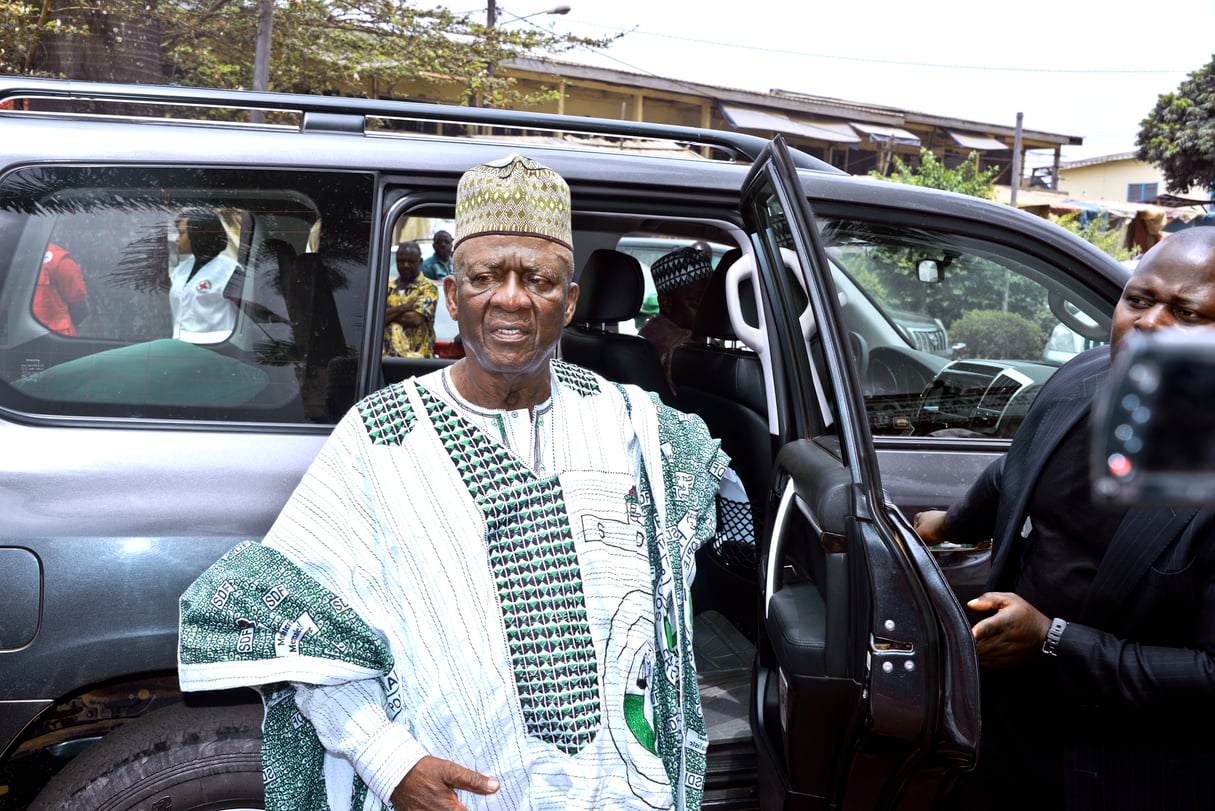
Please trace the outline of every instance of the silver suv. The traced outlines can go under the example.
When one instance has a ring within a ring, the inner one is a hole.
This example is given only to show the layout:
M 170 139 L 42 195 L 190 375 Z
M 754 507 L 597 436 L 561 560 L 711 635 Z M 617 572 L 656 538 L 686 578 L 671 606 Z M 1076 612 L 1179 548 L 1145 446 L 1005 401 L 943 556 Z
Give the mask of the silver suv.
M 1054 321 L 1103 337 L 1127 270 L 1083 241 L 1044 221 L 987 201 L 849 176 L 784 146 L 733 133 L 513 112 L 336 98 L 0 78 L 0 690 L 0 809 L 245 809 L 261 807 L 258 698 L 247 691 L 183 697 L 176 682 L 177 596 L 207 565 L 240 541 L 261 538 L 341 414 L 377 388 L 451 360 L 382 359 L 381 337 L 391 252 L 398 239 L 452 217 L 457 179 L 465 169 L 522 148 L 565 176 L 573 192 L 576 262 L 583 269 L 595 252 L 612 260 L 578 272 L 585 294 L 561 349 L 619 380 L 642 380 L 657 360 L 643 339 L 607 328 L 641 309 L 639 268 L 622 250 L 652 237 L 730 246 L 698 315 L 697 337 L 673 353 L 671 401 L 704 416 L 748 486 L 755 543 L 724 539 L 701 550 L 695 598 L 698 664 L 711 741 L 705 806 L 718 809 L 809 807 L 924 808 L 976 756 L 977 664 L 960 602 L 983 582 L 983 547 L 930 552 L 917 542 L 905 516 L 949 503 L 1008 443 L 1038 386 L 1056 367 L 1041 355 Z M 230 325 L 198 341 L 175 339 L 168 278 L 176 263 L 176 215 L 200 207 L 216 212 L 226 236 L 220 249 L 239 270 L 223 288 L 236 311 Z M 888 315 L 901 309 L 952 324 L 1021 320 L 1042 334 L 1034 351 L 997 347 L 955 361 L 909 338 Z M 704 159 L 658 157 L 534 136 L 569 131 L 610 139 L 659 138 L 694 145 Z

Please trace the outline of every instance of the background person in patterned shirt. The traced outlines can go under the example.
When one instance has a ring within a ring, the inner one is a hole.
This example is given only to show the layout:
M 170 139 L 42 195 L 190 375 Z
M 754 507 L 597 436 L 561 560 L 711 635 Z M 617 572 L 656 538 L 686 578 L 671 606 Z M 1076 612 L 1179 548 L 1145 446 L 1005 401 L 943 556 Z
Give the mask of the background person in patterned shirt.
M 421 275 L 421 251 L 416 241 L 401 242 L 396 253 L 397 278 L 389 282 L 384 332 L 383 355 L 390 357 L 435 357 L 435 311 L 438 301 L 437 287 L 431 280 Z
M 262 543 L 243 543 L 206 571 L 182 598 L 179 677 L 187 691 L 252 684 L 264 692 L 266 809 L 464 808 L 575 811 L 699 809 L 708 743 L 692 654 L 690 592 L 696 549 L 715 535 L 718 486 L 738 481 L 701 419 L 669 409 L 656 396 L 553 359 L 559 339 L 576 306 L 568 185 L 555 171 L 514 154 L 465 173 L 457 189 L 455 272 L 444 280 L 447 307 L 460 326 L 467 357 L 438 371 L 389 386 L 364 399 L 342 419 Z

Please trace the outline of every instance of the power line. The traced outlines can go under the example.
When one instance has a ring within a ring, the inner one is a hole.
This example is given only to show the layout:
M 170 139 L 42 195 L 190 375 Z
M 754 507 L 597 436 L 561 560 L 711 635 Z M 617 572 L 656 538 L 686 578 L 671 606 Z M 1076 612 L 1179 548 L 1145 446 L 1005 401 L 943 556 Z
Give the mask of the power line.
M 833 60 L 881 65 L 957 70 L 1016 73 L 1037 73 L 1079 75 L 1172 75 L 1188 72 L 1193 69 L 1150 69 L 1146 70 L 1126 69 L 1065 68 L 1045 67 L 1010 67 L 924 62 L 872 58 L 766 47 L 708 40 L 684 36 L 647 31 L 636 28 L 628 29 L 588 22 L 582 24 L 616 33 L 634 33 L 655 38 L 679 41 L 718 48 L 723 47 L 768 54 Z

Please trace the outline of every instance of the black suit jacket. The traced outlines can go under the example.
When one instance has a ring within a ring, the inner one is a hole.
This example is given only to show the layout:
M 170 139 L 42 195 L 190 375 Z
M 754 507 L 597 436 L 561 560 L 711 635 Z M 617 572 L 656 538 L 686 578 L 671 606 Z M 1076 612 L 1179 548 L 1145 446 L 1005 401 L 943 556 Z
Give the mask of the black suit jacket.
M 1205 509 L 1131 508 L 1111 537 L 1079 616 L 1063 617 L 1069 624 L 1050 668 L 1034 663 L 1035 678 L 1025 680 L 1024 689 L 1050 691 L 1050 704 L 1066 709 L 1056 730 L 1102 782 L 1136 778 L 1136 769 L 1112 753 L 1140 746 L 1146 753 L 1130 762 L 1148 767 L 1147 760 L 1175 758 L 1176 752 L 1215 751 L 1208 733 L 1198 732 L 1205 741 L 1191 744 L 1192 731 L 1207 729 L 1215 716 L 1215 512 Z M 1110 369 L 1108 346 L 1084 353 L 1060 369 L 1043 387 L 1004 457 L 991 465 L 963 498 L 951 507 L 945 523 L 951 541 L 993 539 L 992 569 L 988 589 L 1013 592 L 1024 542 L 1021 533 L 1033 488 L 1045 464 L 1070 429 L 1087 414 Z

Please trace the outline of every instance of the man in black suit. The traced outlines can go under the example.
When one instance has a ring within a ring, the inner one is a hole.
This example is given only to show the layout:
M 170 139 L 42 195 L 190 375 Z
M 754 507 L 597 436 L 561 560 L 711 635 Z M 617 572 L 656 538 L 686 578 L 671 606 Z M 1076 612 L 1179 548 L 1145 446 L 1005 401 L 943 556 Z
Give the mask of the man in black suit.
M 1215 228 L 1198 227 L 1172 234 L 1145 255 L 1117 303 L 1110 346 L 1088 351 L 1062 367 L 1044 386 L 1004 458 L 994 463 L 950 510 L 919 513 L 913 523 L 927 544 L 993 539 L 992 569 L 985 593 L 967 605 L 983 617 L 973 627 L 982 673 L 982 740 L 977 770 L 962 780 L 952 798 L 960 809 L 1215 809 L 1215 643 L 1215 509 L 1102 508 L 1092 503 L 1088 470 L 1091 403 L 1106 379 L 1112 353 L 1127 333 L 1171 327 L 1215 327 Z

